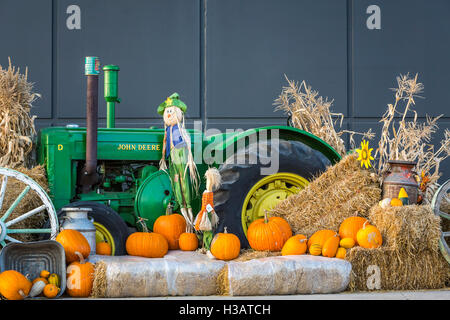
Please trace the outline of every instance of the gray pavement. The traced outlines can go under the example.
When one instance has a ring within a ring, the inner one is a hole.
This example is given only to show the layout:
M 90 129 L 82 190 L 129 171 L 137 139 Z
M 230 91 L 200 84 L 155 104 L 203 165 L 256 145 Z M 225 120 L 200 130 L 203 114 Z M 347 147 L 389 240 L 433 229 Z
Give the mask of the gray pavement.
M 388 291 L 366 292 L 355 292 L 357 293 L 346 292 L 335 294 L 323 294 L 301 295 L 290 295 L 268 296 L 240 296 L 236 297 L 224 296 L 197 296 L 175 297 L 157 297 L 135 298 L 122 298 L 119 300 L 197 300 L 242 300 L 450 300 L 450 288 L 438 290 L 401 291 Z M 76 299 L 74 298 L 61 298 L 67 300 Z

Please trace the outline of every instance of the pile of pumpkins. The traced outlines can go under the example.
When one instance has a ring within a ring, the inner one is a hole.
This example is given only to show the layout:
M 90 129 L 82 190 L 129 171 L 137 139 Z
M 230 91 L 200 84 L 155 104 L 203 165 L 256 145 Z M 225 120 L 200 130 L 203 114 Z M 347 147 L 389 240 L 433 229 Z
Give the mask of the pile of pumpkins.
M 65 276 L 67 277 L 66 292 L 73 297 L 88 297 L 91 293 L 93 285 L 94 275 L 94 265 L 85 261 L 91 251 L 90 246 L 86 238 L 78 230 L 65 229 L 60 232 L 55 240 L 61 244 L 64 249 L 66 262 L 68 265 Z M 0 294 L 5 298 L 9 300 L 21 300 L 30 297 L 34 297 L 43 296 L 47 298 L 53 298 L 57 297 L 61 290 L 61 275 L 44 270 L 42 270 L 37 278 L 31 281 L 26 276 L 15 270 L 6 270 L 0 274 Z
M 21 300 L 30 297 L 35 297 L 42 294 L 48 298 L 53 298 L 57 296 L 60 291 L 60 280 L 58 275 L 44 270 L 41 271 L 40 276 L 31 282 L 28 278 L 28 275 L 24 275 L 16 270 L 6 270 L 0 274 L 0 292 L 3 297 L 9 300 Z
M 198 247 L 198 238 L 196 234 L 192 232 L 187 232 L 186 227 L 186 221 L 184 217 L 177 213 L 167 214 L 157 218 L 153 226 L 153 232 L 149 232 L 144 223 L 142 223 L 143 231 L 134 233 L 129 236 L 126 241 L 126 250 L 129 255 L 151 258 L 161 258 L 165 256 L 169 250 L 195 251 Z M 216 258 L 222 260 L 230 260 L 235 258 L 239 255 L 240 249 L 240 243 L 239 239 L 236 235 L 227 232 L 226 227 L 224 232 L 216 234 L 211 243 L 210 253 Z
M 249 227 L 247 233 L 248 240 L 252 249 L 259 251 L 281 251 L 281 255 L 299 255 L 304 254 L 308 251 L 312 255 L 321 255 L 325 257 L 334 257 L 344 259 L 346 255 L 346 250 L 351 248 L 357 244 L 364 248 L 376 248 L 382 245 L 382 237 L 380 231 L 374 226 L 369 224 L 368 220 L 362 217 L 350 217 L 344 220 L 341 224 L 338 232 L 326 229 L 315 232 L 309 239 L 303 234 L 292 235 L 292 231 L 287 221 L 280 217 L 272 217 L 268 218 L 266 214 L 265 217 L 252 222 Z

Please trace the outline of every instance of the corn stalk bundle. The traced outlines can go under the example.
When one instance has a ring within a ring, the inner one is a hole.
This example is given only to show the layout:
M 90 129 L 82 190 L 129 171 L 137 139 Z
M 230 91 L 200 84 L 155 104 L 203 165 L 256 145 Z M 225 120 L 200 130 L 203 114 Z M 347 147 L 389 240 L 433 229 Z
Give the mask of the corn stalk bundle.
M 444 137 L 439 148 L 435 148 L 430 142 L 434 133 L 438 130 L 437 122 L 442 115 L 434 118 L 427 116 L 424 122 L 418 121 L 418 113 L 414 110 L 415 100 L 423 91 L 423 84 L 418 81 L 418 74 L 413 79 L 409 74 L 397 76 L 397 88 L 392 89 L 395 93 L 395 99 L 393 104 L 389 104 L 386 111 L 380 121 L 383 125 L 382 132 L 377 149 L 375 153 L 375 159 L 378 155 L 378 172 L 381 176 L 388 168 L 388 160 L 396 160 L 413 161 L 417 162 L 415 169 L 418 174 L 417 179 L 421 185 L 421 192 L 425 203 L 431 202 L 432 197 L 439 186 L 438 181 L 441 175 L 440 171 L 440 165 L 450 154 L 450 130 L 446 129 L 444 133 Z
M 349 133 L 351 149 L 355 147 L 354 134 L 362 135 L 364 138 L 371 139 L 375 136 L 370 130 L 365 133 L 360 133 L 347 130 L 336 131 L 335 125 L 339 122 L 339 128 L 342 127 L 344 116 L 342 113 L 334 113 L 330 111 L 333 101 L 319 96 L 319 92 L 314 90 L 304 81 L 299 84 L 286 78 L 289 86 L 283 87 L 281 94 L 274 102 L 275 110 L 281 110 L 290 115 L 292 125 L 297 128 L 313 134 L 325 141 L 337 151 L 343 157 L 346 153 L 346 148 L 342 137 L 344 133 Z
M 36 134 L 34 124 L 35 116 L 31 117 L 30 112 L 32 104 L 39 95 L 32 92 L 33 83 L 27 81 L 28 71 L 26 68 L 25 74 L 21 74 L 19 68 L 13 67 L 9 58 L 9 65 L 6 70 L 0 65 L 0 166 L 14 168 L 21 166 L 28 166 L 30 163 L 30 155 L 33 145 L 33 139 Z

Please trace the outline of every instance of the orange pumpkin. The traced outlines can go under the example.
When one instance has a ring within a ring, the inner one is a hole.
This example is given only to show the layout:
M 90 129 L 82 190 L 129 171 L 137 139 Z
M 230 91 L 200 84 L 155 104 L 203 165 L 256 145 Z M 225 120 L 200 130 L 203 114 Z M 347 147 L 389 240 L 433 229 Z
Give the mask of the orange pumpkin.
M 269 218 L 269 220 L 275 223 L 281 228 L 284 235 L 285 241 L 287 241 L 291 236 L 292 238 L 292 230 L 288 222 L 284 219 L 280 217 L 273 217 Z
M 362 228 L 358 231 L 357 236 L 357 241 L 360 246 L 364 248 L 377 248 L 381 246 L 382 244 L 382 236 L 380 232 L 375 226 L 365 223 Z
M 78 260 L 78 255 L 75 253 L 78 252 L 82 254 L 83 258 L 87 258 L 89 256 L 91 249 L 89 244 L 86 238 L 79 231 L 71 229 L 63 229 L 57 236 L 55 240 L 61 244 L 64 248 L 67 262 L 71 263 Z
M 327 239 L 324 244 L 322 250 L 322 255 L 325 257 L 331 257 L 329 258 L 335 257 L 336 254 L 339 246 L 340 238 L 338 234 L 336 233 L 335 235 Z
M 307 239 L 305 235 L 300 234 L 291 237 L 287 240 L 282 249 L 281 253 L 283 256 L 288 255 L 300 255 L 305 253 L 307 249 Z
M 152 232 L 153 233 L 148 232 L 146 225 L 141 220 L 140 222 L 143 228 L 143 232 L 137 232 L 133 233 L 127 238 L 126 243 L 126 250 L 129 255 L 136 256 L 140 256 L 150 258 L 162 258 L 168 251 L 169 247 L 168 242 L 164 236 L 158 233 Z
M 344 239 L 345 238 L 352 238 L 355 242 L 356 240 L 356 235 L 359 230 L 367 220 L 366 218 L 355 216 L 351 216 L 353 217 L 346 218 L 341 224 L 339 228 L 339 234 L 340 238 Z
M 227 232 L 226 226 L 223 233 L 217 233 L 214 237 L 211 243 L 211 254 L 216 258 L 220 260 L 225 260 L 225 261 L 234 259 L 238 257 L 240 252 L 240 242 L 239 238 L 235 235 Z
M 52 284 L 47 284 L 44 288 L 43 293 L 45 297 L 50 298 L 55 298 L 58 294 L 60 290 L 56 285 Z
M 4 297 L 9 300 L 21 300 L 28 296 L 32 286 L 32 283 L 25 276 L 18 272 L 14 270 L 8 270 L 0 273 L 0 294 Z
M 277 217 L 272 217 L 268 218 L 266 213 L 264 219 L 258 219 L 252 222 L 248 228 L 247 233 L 247 237 L 250 245 L 252 249 L 259 251 L 280 251 L 283 247 L 285 243 L 292 233 L 287 231 L 286 225 Z
M 34 285 L 36 282 L 41 281 L 42 281 L 46 284 L 48 284 L 48 280 L 45 278 L 39 277 L 37 278 L 32 281 L 32 285 Z
M 110 256 L 112 252 L 112 248 L 110 244 L 104 241 L 96 243 L 96 254 L 101 255 L 106 255 Z
M 308 249 L 310 249 L 313 243 L 314 244 L 319 244 L 321 248 L 322 248 L 326 240 L 331 237 L 335 235 L 336 233 L 335 231 L 327 229 L 323 229 L 316 232 L 309 238 L 308 243 Z
M 94 275 L 94 265 L 89 262 L 85 262 L 84 258 L 80 254 L 80 262 L 74 262 L 69 265 L 67 269 L 67 279 L 66 290 L 69 295 L 73 297 L 89 297 L 91 293 L 93 287 Z
M 186 223 L 185 218 L 181 215 L 177 213 L 171 214 L 166 213 L 166 215 L 161 216 L 157 218 L 154 224 L 153 229 L 154 232 L 163 235 L 166 239 L 168 241 L 169 249 L 174 250 L 179 249 L 179 239 L 181 234 L 185 232 L 186 228 Z
M 196 234 L 195 233 L 191 233 L 185 232 L 180 235 L 179 242 L 179 246 L 181 250 L 186 251 L 193 251 L 197 249 L 198 247 L 198 239 Z

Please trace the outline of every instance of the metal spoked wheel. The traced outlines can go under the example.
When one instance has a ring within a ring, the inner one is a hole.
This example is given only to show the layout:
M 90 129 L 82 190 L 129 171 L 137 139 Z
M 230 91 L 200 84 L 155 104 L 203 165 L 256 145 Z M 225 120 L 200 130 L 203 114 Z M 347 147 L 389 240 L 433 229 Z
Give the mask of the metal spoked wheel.
M 441 211 L 441 207 L 444 201 L 450 201 L 450 180 L 448 180 L 443 184 L 441 185 L 434 195 L 432 201 L 431 205 L 435 214 L 441 217 L 442 221 L 441 226 L 442 231 L 439 246 L 442 253 L 449 264 L 450 264 L 450 248 L 446 240 L 446 239 L 450 239 L 450 223 L 450 213 Z
M 56 237 L 58 230 L 58 221 L 55 209 L 48 195 L 39 184 L 26 175 L 15 170 L 0 167 L 0 212 L 4 212 L 2 210 L 6 194 L 8 189 L 13 187 L 11 181 L 15 179 L 23 183 L 25 187 L 0 218 L 0 246 L 5 247 L 8 242 L 21 242 L 13 236 L 16 234 L 49 234 L 51 240 Z M 17 224 L 37 214 L 44 212 L 46 211 L 50 224 L 50 228 L 17 228 Z M 34 208 L 20 215 L 14 215 L 14 219 L 9 219 L 20 203 L 30 191 L 34 191 L 40 200 L 41 204 Z M 10 182 L 10 186 L 8 186 L 8 181 Z

